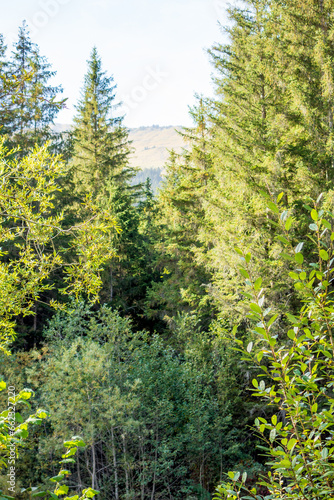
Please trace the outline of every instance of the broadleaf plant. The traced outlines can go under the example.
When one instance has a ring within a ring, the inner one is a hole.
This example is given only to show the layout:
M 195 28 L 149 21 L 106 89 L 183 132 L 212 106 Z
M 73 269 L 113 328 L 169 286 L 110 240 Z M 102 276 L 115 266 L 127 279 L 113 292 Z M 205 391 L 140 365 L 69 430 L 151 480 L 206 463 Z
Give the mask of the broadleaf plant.
M 295 267 L 290 273 L 296 295 L 301 304 L 298 315 L 286 314 L 285 319 L 267 310 L 264 290 L 259 290 L 259 279 L 252 274 L 252 263 L 246 252 L 240 251 L 242 262 L 241 270 L 243 275 L 247 274 L 246 294 L 250 309 L 248 317 L 252 325 L 253 341 L 256 347 L 244 346 L 242 340 L 235 338 L 239 348 L 244 352 L 244 358 L 259 370 L 259 375 L 253 379 L 254 395 L 262 399 L 273 410 L 271 418 L 258 417 L 255 421 L 255 426 L 263 442 L 261 449 L 266 452 L 268 471 L 267 475 L 259 479 L 256 487 L 248 488 L 246 473 L 241 478 L 239 472 L 229 472 L 227 481 L 217 488 L 214 499 L 248 499 L 265 500 L 280 499 L 329 500 L 334 498 L 334 369 L 334 346 L 333 333 L 334 321 L 333 282 L 334 245 L 333 214 L 320 209 L 321 196 L 310 208 L 310 230 L 311 252 L 303 254 L 303 245 L 293 241 L 290 231 L 293 226 L 285 222 L 283 217 L 279 217 L 282 208 L 279 202 L 270 206 L 273 213 L 277 215 L 282 231 L 283 248 L 282 257 Z M 276 326 L 278 320 L 286 324 L 286 337 L 278 338 Z M 294 256 L 295 263 L 288 259 Z

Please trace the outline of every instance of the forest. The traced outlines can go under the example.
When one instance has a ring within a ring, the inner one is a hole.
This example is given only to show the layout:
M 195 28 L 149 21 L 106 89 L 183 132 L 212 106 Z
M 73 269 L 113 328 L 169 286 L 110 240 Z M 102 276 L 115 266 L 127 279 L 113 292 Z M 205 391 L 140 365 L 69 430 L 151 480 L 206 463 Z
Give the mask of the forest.
M 0 413 L 0 500 L 41 498 L 54 499 L 146 500 L 275 499 L 330 500 L 334 498 L 334 308 L 333 297 L 334 229 L 334 0 L 245 0 L 241 7 L 228 8 L 227 44 L 216 42 L 207 53 L 212 65 L 215 98 L 197 95 L 197 104 L 189 110 L 194 125 L 181 131 L 185 146 L 183 153 L 170 152 L 165 175 L 155 194 L 149 178 L 142 182 L 142 171 L 128 166 L 131 147 L 123 117 L 118 114 L 117 86 L 95 47 L 91 50 L 73 125 L 67 132 L 55 132 L 54 121 L 66 102 L 61 87 L 51 86 L 54 70 L 29 36 L 29 25 L 21 24 L 13 51 L 0 34 Z

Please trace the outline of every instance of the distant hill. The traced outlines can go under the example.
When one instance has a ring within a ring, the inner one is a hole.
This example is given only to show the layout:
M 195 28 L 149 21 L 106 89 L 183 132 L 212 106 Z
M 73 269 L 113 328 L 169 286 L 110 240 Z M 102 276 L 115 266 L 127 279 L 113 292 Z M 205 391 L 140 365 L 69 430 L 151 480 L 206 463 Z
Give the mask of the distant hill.
M 153 191 L 156 193 L 159 186 L 163 179 L 165 169 L 164 166 L 168 159 L 169 155 L 169 151 L 173 149 L 176 153 L 180 153 L 185 146 L 183 139 L 177 132 L 182 127 L 165 127 L 154 126 L 150 127 L 142 127 L 130 130 L 129 138 L 132 143 L 131 145 L 134 151 L 130 159 L 131 166 L 141 168 L 141 170 L 134 179 L 135 183 L 145 182 L 148 176 L 151 180 Z
M 185 146 L 185 144 L 182 137 L 177 132 L 177 130 L 181 130 L 181 127 L 165 127 L 153 126 L 151 127 L 143 127 L 132 129 L 130 129 L 129 137 L 132 142 L 132 146 L 135 151 L 131 156 L 130 162 L 133 167 L 137 166 L 143 169 L 161 169 L 168 159 L 169 154 L 168 150 L 174 149 L 178 154 Z

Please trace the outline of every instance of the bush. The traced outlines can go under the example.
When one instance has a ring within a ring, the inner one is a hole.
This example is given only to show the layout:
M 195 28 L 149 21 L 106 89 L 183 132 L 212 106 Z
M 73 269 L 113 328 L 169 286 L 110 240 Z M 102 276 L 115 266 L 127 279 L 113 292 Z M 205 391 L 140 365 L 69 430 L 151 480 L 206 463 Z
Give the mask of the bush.
M 309 207 L 311 218 L 309 238 L 312 245 L 312 262 L 307 262 L 303 254 L 303 242 L 298 243 L 295 249 L 291 242 L 290 231 L 292 219 L 286 210 L 281 215 L 278 223 L 282 229 L 282 234 L 279 238 L 285 247 L 281 257 L 296 267 L 290 274 L 297 295 L 301 302 L 299 315 L 286 314 L 288 326 L 284 341 L 278 339 L 275 326 L 279 318 L 278 314 L 272 315 L 265 305 L 266 300 L 262 287 L 262 279 L 252 276 L 252 260 L 250 254 L 237 250 L 242 259 L 241 273 L 246 279 L 245 297 L 249 304 L 249 318 L 253 325 L 254 341 L 245 346 L 235 337 L 236 342 L 249 361 L 260 368 L 261 374 L 253 380 L 254 394 L 268 403 L 275 410 L 270 420 L 258 417 L 254 422 L 264 444 L 261 448 L 267 456 L 268 473 L 258 481 L 256 488 L 248 487 L 246 472 L 241 476 L 239 472 L 228 472 L 229 480 L 217 488 L 215 499 L 282 499 L 329 500 L 334 498 L 334 469 L 333 465 L 334 451 L 334 377 L 333 364 L 334 348 L 333 335 L 334 313 L 332 281 L 334 254 L 333 214 L 319 209 L 319 198 L 313 208 Z M 269 205 L 273 212 L 279 215 L 279 196 L 278 203 Z M 265 494 L 259 494 L 261 488 L 267 490 Z

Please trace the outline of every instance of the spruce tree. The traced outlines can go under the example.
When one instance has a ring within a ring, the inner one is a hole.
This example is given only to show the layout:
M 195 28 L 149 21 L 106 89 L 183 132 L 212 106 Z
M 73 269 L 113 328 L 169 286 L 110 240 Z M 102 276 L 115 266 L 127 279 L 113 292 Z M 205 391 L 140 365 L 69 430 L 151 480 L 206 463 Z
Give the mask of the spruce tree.
M 307 38 L 304 25 L 307 6 L 303 7 L 289 24 L 288 19 L 292 16 L 291 3 L 268 0 L 248 0 L 242 8 L 230 8 L 229 14 L 233 24 L 227 29 L 231 41 L 226 45 L 215 45 L 210 52 L 216 71 L 215 81 L 217 96 L 211 103 L 213 169 L 204 203 L 205 211 L 201 239 L 206 241 L 210 250 L 206 255 L 208 268 L 214 270 L 213 291 L 228 319 L 239 302 L 240 277 L 237 268 L 239 263 L 233 247 L 238 246 L 251 250 L 255 257 L 254 264 L 264 276 L 271 292 L 268 297 L 271 305 L 295 308 L 289 299 L 290 293 L 288 272 L 290 266 L 279 257 L 282 249 L 272 217 L 268 212 L 268 200 L 275 200 L 282 191 L 290 211 L 287 217 L 295 212 L 303 213 L 302 205 L 310 194 L 317 195 L 326 185 L 323 161 L 327 144 L 321 141 L 322 155 L 318 146 L 313 147 L 320 136 L 321 121 L 328 121 L 328 114 L 319 100 L 314 83 L 322 87 L 320 75 L 315 63 L 317 51 L 311 31 L 311 40 Z M 306 217 L 300 216 L 301 224 L 297 231 L 301 240 L 306 230 Z M 298 42 L 292 50 L 289 40 L 298 35 Z M 294 10 L 296 14 L 300 4 L 296 1 Z M 313 123 L 307 118 L 312 114 Z M 245 314 L 241 306 L 241 318 Z
M 128 164 L 129 149 L 128 132 L 122 125 L 122 117 L 114 116 L 117 106 L 115 102 L 115 91 L 116 87 L 113 83 L 113 77 L 108 77 L 102 69 L 102 62 L 94 46 L 88 64 L 88 71 L 85 77 L 80 100 L 77 107 L 77 113 L 74 121 L 75 127 L 73 132 L 74 142 L 74 149 L 73 162 L 78 188 L 83 191 L 87 191 L 92 194 L 95 199 L 105 200 L 101 203 L 109 203 L 113 186 L 120 186 L 127 188 L 135 172 Z
M 7 107 L 10 116 L 9 143 L 10 147 L 20 146 L 21 156 L 36 144 L 40 145 L 52 137 L 51 127 L 57 114 L 63 103 L 55 100 L 63 88 L 50 86 L 49 80 L 55 75 L 45 57 L 40 55 L 38 46 L 31 41 L 27 25 L 24 21 L 18 32 L 18 40 L 14 47 L 8 69 L 10 78 L 16 80 L 18 87 L 18 91 L 14 93 L 8 102 Z
M 0 34 L 0 107 L 1 111 L 0 128 L 0 135 L 5 135 L 8 133 L 9 119 L 8 110 L 9 98 L 12 92 L 13 85 L 9 83 L 7 74 L 8 68 L 8 62 L 6 56 L 7 46 L 6 46 L 4 38 L 2 34 Z
M 189 312 L 196 310 L 206 324 L 210 315 L 208 305 L 210 301 L 206 291 L 207 287 L 210 283 L 210 272 L 205 269 L 203 257 L 207 250 L 206 242 L 200 239 L 201 228 L 204 216 L 203 201 L 211 175 L 212 163 L 210 148 L 211 139 L 203 100 L 199 99 L 198 106 L 191 110 L 191 115 L 194 121 L 194 127 L 184 129 L 181 133 L 189 147 L 180 156 L 171 151 L 170 160 L 166 165 L 166 177 L 159 194 L 156 221 L 158 237 L 156 243 L 156 250 L 159 256 L 156 263 L 161 275 L 159 282 L 153 284 L 148 296 L 148 306 L 152 315 L 158 314 L 160 317 L 171 318 L 180 310 Z
M 129 165 L 130 146 L 127 129 L 122 125 L 122 117 L 116 115 L 115 92 L 116 86 L 112 77 L 107 76 L 95 46 L 88 62 L 88 68 L 74 122 L 73 139 L 73 155 L 72 166 L 77 196 L 91 195 L 95 202 L 115 218 L 120 229 L 119 235 L 110 235 L 110 244 L 115 250 L 116 255 L 112 262 L 109 270 L 104 273 L 105 286 L 102 295 L 104 300 L 111 302 L 116 306 L 121 306 L 125 310 L 129 307 L 137 310 L 138 295 L 143 295 L 140 276 L 142 272 L 139 264 L 143 257 L 142 238 L 139 233 L 140 218 L 135 201 L 139 194 L 138 186 L 133 186 L 133 179 L 137 170 Z

